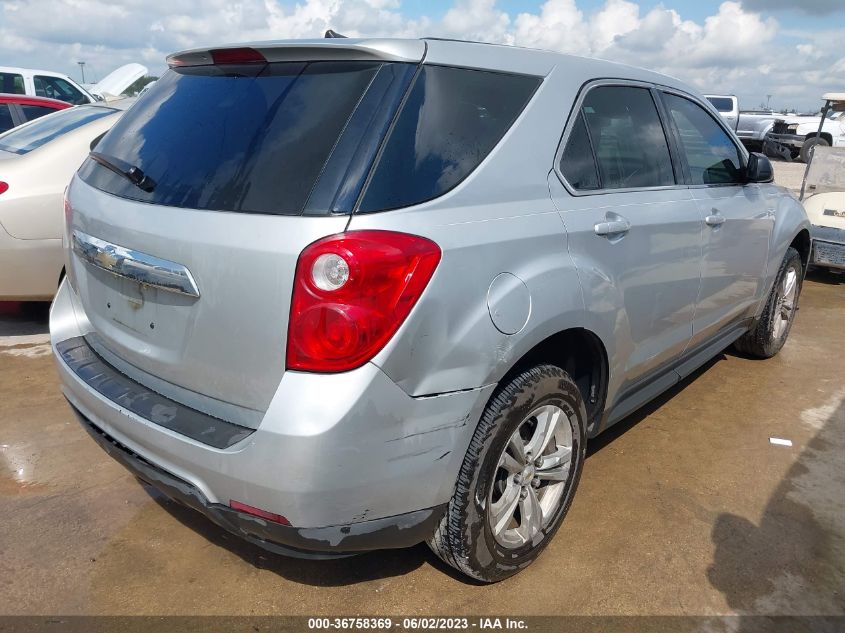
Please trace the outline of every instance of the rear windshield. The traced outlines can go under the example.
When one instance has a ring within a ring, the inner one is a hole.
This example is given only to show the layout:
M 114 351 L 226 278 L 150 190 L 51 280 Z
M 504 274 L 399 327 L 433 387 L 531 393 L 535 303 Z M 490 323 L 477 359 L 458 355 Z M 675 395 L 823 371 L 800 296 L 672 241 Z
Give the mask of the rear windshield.
M 78 106 L 55 112 L 7 133 L 0 138 L 0 150 L 20 154 L 25 154 L 40 147 L 61 136 L 94 121 L 113 114 L 116 110 L 100 106 Z
M 732 99 L 723 97 L 707 97 L 708 101 L 714 106 L 717 111 L 725 113 L 733 111 L 733 103 Z
M 152 191 L 143 191 L 124 178 L 88 159 L 79 174 L 90 185 L 118 196 L 162 205 L 198 209 L 277 214 L 299 214 L 346 124 L 381 64 L 376 62 L 286 62 L 254 66 L 204 66 L 169 70 L 97 145 L 97 152 L 123 161 L 138 168 L 156 184 Z
M 156 186 L 143 190 L 124 177 L 89 158 L 78 173 L 90 185 L 117 196 L 162 205 L 194 209 L 286 215 L 351 213 L 359 202 L 361 211 L 377 211 L 415 204 L 446 192 L 460 182 L 484 159 L 508 129 L 540 83 L 540 78 L 455 68 L 369 61 L 323 61 L 315 62 L 278 62 L 261 65 L 184 67 L 171 70 L 151 88 L 97 145 L 97 153 L 141 170 Z

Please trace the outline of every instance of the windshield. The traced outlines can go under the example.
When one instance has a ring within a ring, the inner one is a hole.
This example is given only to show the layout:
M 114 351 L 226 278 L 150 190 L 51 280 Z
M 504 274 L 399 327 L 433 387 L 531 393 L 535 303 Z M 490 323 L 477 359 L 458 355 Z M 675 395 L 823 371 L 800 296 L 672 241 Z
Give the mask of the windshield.
M 94 121 L 113 114 L 116 110 L 110 108 L 91 106 L 77 106 L 56 112 L 38 119 L 28 124 L 12 130 L 0 137 L 0 150 L 22 155 L 34 150 L 65 134 Z

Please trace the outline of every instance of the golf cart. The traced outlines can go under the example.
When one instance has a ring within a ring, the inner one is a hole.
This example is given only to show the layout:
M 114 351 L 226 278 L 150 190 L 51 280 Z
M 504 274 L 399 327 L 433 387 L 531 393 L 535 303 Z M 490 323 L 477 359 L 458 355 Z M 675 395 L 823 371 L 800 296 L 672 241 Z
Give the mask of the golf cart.
M 800 197 L 812 225 L 812 253 L 810 263 L 816 266 L 837 270 L 845 270 L 845 146 L 832 147 L 817 144 L 809 155 L 801 189 Z M 823 96 L 825 103 L 817 136 L 821 134 L 823 122 L 829 112 L 845 112 L 845 92 L 841 93 L 828 93 Z

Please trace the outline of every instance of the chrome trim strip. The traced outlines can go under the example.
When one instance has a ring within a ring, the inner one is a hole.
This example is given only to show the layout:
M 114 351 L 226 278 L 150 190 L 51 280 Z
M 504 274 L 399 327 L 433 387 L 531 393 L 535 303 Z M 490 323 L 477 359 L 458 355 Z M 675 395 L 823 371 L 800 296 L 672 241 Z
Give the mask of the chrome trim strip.
M 200 294 L 194 279 L 189 270 L 183 265 L 107 242 L 75 229 L 72 234 L 72 250 L 87 264 L 106 271 L 117 276 L 128 278 L 143 284 L 192 297 L 199 298 Z

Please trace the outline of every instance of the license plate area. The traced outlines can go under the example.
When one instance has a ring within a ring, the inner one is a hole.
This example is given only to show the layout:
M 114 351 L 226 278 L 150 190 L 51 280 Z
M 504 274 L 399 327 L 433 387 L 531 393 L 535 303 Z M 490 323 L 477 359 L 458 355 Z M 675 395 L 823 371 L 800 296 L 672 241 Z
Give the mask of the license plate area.
M 86 309 L 96 329 L 106 341 L 116 345 L 131 353 L 137 353 L 171 363 L 183 354 L 190 327 L 192 310 L 195 306 L 196 299 L 155 287 L 93 267 L 87 266 L 87 281 L 88 299 Z

